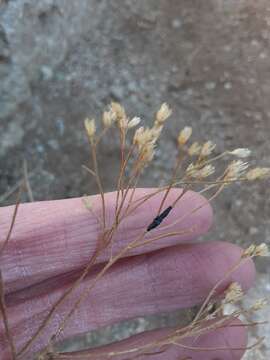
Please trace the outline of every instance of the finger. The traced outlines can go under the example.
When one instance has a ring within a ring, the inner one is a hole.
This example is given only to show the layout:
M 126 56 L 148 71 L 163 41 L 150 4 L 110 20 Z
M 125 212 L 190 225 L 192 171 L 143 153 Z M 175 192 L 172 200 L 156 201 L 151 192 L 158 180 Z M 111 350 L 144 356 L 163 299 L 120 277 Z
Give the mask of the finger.
M 96 249 L 98 236 L 101 232 L 100 226 L 95 217 L 85 207 L 81 198 L 25 204 L 20 205 L 11 239 L 1 259 L 1 267 L 6 285 L 6 292 L 9 293 L 71 271 L 82 268 L 89 260 Z M 212 211 L 210 206 L 203 197 L 193 192 L 187 192 L 164 221 L 165 225 L 182 218 L 184 219 L 165 231 L 188 231 L 185 235 L 166 237 L 141 248 L 134 249 L 130 254 L 138 254 L 192 240 L 209 229 L 212 219 Z M 140 206 L 126 218 L 120 226 L 114 239 L 113 252 L 117 253 L 121 248 L 142 234 L 155 217 L 161 202 L 163 195 L 159 193 Z M 106 197 L 106 211 L 107 227 L 114 222 L 116 193 L 108 193 Z M 12 216 L 13 206 L 1 209 L 0 225 L 2 234 L 7 233 Z M 102 214 L 100 196 L 92 196 L 91 200 L 93 212 L 97 215 Z M 166 201 L 164 207 L 170 205 L 183 190 L 173 188 Z M 156 191 L 156 189 L 138 189 L 135 194 L 135 199 L 141 198 Z M 148 233 L 147 238 L 155 237 L 163 233 L 162 229 L 157 229 Z M 98 262 L 104 262 L 110 254 L 110 248 L 99 257 Z M 202 207 L 190 215 L 193 210 Z
M 61 337 L 67 337 L 105 326 L 130 318 L 164 312 L 181 308 L 187 308 L 202 303 L 213 287 L 240 258 L 242 251 L 239 247 L 231 244 L 219 242 L 203 244 L 183 245 L 123 259 L 106 274 L 96 285 L 89 296 L 81 303 L 73 317 L 69 321 Z M 35 331 L 48 312 L 48 308 L 57 300 L 74 279 L 69 273 L 64 276 L 9 295 L 7 299 L 9 319 L 18 345 L 22 345 Z M 33 349 L 38 350 L 46 345 L 48 339 L 56 330 L 60 322 L 84 289 L 90 286 L 96 274 L 92 273 L 71 296 L 57 310 L 56 314 L 39 341 Z M 218 295 L 233 281 L 238 282 L 245 291 L 251 286 L 254 280 L 255 273 L 252 261 L 247 261 L 221 284 L 216 293 Z
M 114 356 L 113 359 L 118 360 L 125 360 L 130 359 L 134 355 L 135 359 L 146 360 L 225 360 L 240 360 L 244 354 L 247 343 L 247 333 L 245 328 L 240 321 L 235 319 L 222 328 L 206 332 L 205 334 L 191 338 L 191 337 L 182 340 L 178 340 L 179 345 L 173 345 L 163 348 L 158 346 L 146 348 L 148 345 L 155 341 L 160 341 L 172 333 L 172 330 L 165 329 L 161 330 L 151 331 L 136 335 L 122 341 L 89 351 L 81 351 L 76 356 L 80 356 L 80 360 L 87 359 L 86 354 L 91 355 L 99 360 L 106 359 L 105 353 L 122 353 L 124 354 Z M 145 351 L 136 351 L 136 349 L 144 347 Z M 133 353 L 131 349 L 135 351 Z M 59 360 L 63 358 L 59 357 Z

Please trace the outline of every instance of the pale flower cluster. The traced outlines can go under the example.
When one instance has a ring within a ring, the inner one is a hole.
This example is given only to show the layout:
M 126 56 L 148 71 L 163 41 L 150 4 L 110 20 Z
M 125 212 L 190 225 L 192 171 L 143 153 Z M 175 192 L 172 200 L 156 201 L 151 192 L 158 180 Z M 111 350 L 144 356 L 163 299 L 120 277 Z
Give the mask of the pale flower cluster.
M 264 299 L 260 299 L 255 302 L 251 307 L 250 310 L 253 311 L 257 311 L 263 309 L 266 305 L 267 307 L 268 303 L 267 299 L 263 298 Z
M 190 127 L 186 127 L 181 131 L 180 132 L 178 138 L 178 144 L 180 147 L 186 144 L 190 137 L 191 137 L 192 133 L 192 128 Z
M 270 168 L 264 168 L 256 167 L 258 168 L 251 169 L 251 170 L 247 172 L 246 177 L 247 180 L 252 181 L 260 179 L 264 179 L 270 177 Z
M 269 250 L 267 244 L 263 243 L 259 245 L 251 244 L 248 248 L 244 250 L 242 254 L 242 258 L 253 257 L 260 256 L 262 257 L 269 256 Z
M 188 152 L 189 156 L 196 156 L 200 154 L 202 146 L 197 142 L 195 142 L 188 148 Z
M 163 128 L 165 122 L 171 114 L 171 110 L 165 102 L 161 107 L 159 111 L 157 112 L 153 127 L 149 128 L 139 127 L 135 132 L 133 139 L 133 144 L 138 149 L 141 166 L 144 166 L 152 160 L 154 155 L 155 147 L 157 141 L 160 135 Z M 139 123 L 138 118 L 134 118 L 132 121 L 137 124 Z
M 241 158 L 245 158 L 250 156 L 251 152 L 248 148 L 238 148 L 234 150 L 229 152 L 228 153 L 237 157 Z
M 243 162 L 242 160 L 233 160 L 228 166 L 225 173 L 225 180 L 229 180 L 230 181 L 239 179 L 245 172 L 247 169 L 249 165 L 247 162 Z
M 105 128 L 111 127 L 114 123 L 116 120 L 117 116 L 115 110 L 114 112 L 112 108 L 110 108 L 109 111 L 104 111 L 102 119 L 103 124 Z
M 201 149 L 200 156 L 201 157 L 203 158 L 208 156 L 212 153 L 216 146 L 217 145 L 210 141 L 207 141 L 207 142 L 203 144 Z
M 172 112 L 171 108 L 165 103 L 163 103 L 160 108 L 156 115 L 155 125 L 156 127 L 163 126 L 166 120 L 171 116 Z
M 242 299 L 244 295 L 244 294 L 241 287 L 239 283 L 235 282 L 234 282 L 232 283 L 231 283 L 225 292 L 225 297 L 223 301 L 223 302 L 227 304 L 230 303 L 234 303 Z
M 110 109 L 115 115 L 116 121 L 120 129 L 124 129 L 127 128 L 128 124 L 128 118 L 127 118 L 125 110 L 123 106 L 116 102 L 112 102 L 110 108 Z
M 86 118 L 84 124 L 85 124 L 85 128 L 87 132 L 89 139 L 93 139 L 94 135 L 95 135 L 96 129 L 95 120 L 93 119 Z
M 206 178 L 211 175 L 215 172 L 215 168 L 213 165 L 209 164 L 202 167 L 198 167 L 192 163 L 187 167 L 186 172 L 186 176 L 191 178 L 198 179 L 202 179 Z

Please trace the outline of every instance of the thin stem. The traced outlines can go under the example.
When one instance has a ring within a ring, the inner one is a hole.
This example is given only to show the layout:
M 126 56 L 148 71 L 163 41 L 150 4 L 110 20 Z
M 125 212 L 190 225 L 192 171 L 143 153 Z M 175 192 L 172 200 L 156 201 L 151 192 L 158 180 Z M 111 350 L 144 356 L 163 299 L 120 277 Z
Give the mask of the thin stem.
M 95 146 L 97 147 L 100 141 L 110 127 L 106 127 L 104 128 L 103 128 L 101 132 L 97 137 L 95 141 Z
M 95 213 L 91 207 L 91 206 L 89 207 L 87 203 L 88 197 L 87 195 L 86 195 L 81 198 L 84 205 L 87 210 L 91 212 L 92 216 L 96 219 L 100 226 L 101 229 L 102 227 L 102 222 L 98 215 Z
M 32 191 L 29 180 L 29 175 L 27 163 L 26 159 L 24 159 L 23 164 L 23 169 L 25 185 L 29 198 L 31 202 L 34 202 L 33 192 Z
M 222 278 L 217 282 L 209 293 L 202 305 L 200 309 L 196 315 L 193 321 L 194 324 L 200 317 L 203 311 L 215 293 L 217 289 L 224 281 L 229 276 L 241 265 L 242 265 L 245 260 L 250 259 L 248 258 L 240 258 L 238 262 L 228 270 Z
M 0 256 L 1 256 L 9 241 L 11 237 L 12 232 L 14 227 L 16 218 L 17 216 L 18 210 L 20 203 L 21 194 L 23 189 L 24 183 L 20 187 L 17 195 L 15 207 L 13 213 L 11 222 L 8 233 L 4 242 L 0 248 Z
M 75 281 L 70 288 L 65 291 L 61 296 L 53 305 L 50 310 L 48 314 L 34 334 L 25 344 L 19 351 L 18 354 L 19 355 L 23 354 L 36 339 L 37 337 L 41 335 L 42 332 L 45 328 L 50 320 L 56 309 L 75 289 L 85 277 L 88 273 L 91 267 L 94 263 L 99 254 L 99 253 L 101 249 L 97 248 L 91 259 L 80 276 Z
M 76 309 L 84 299 L 88 296 L 89 292 L 93 289 L 96 284 L 105 274 L 111 267 L 114 263 L 115 263 L 126 253 L 131 249 L 132 249 L 133 244 L 134 245 L 144 237 L 146 233 L 146 231 L 144 231 L 141 235 L 136 238 L 135 240 L 125 247 L 114 257 L 109 261 L 97 275 L 93 281 L 93 282 L 89 288 L 81 294 L 70 311 L 69 312 L 64 318 L 61 322 L 55 334 L 53 335 L 52 340 L 54 340 L 60 333 L 64 328 L 68 320 L 72 315 Z
M 106 225 L 106 217 L 105 200 L 104 193 L 100 178 L 99 173 L 97 159 L 96 150 L 96 146 L 93 141 L 94 140 L 90 139 L 91 150 L 92 155 L 92 159 L 94 167 L 94 172 L 96 175 L 96 180 L 101 197 L 102 205 L 102 214 L 103 228 L 105 231 Z
M 123 168 L 125 160 L 124 152 L 125 146 L 125 130 L 121 128 L 119 128 L 120 136 L 120 169 L 117 182 L 117 192 L 115 208 L 115 215 L 117 212 L 119 199 L 121 187 L 121 180 L 123 172 Z
M 123 167 L 121 168 L 120 179 L 120 188 L 123 186 L 121 185 L 125 183 L 124 182 L 125 178 L 124 180 L 125 175 L 124 172 L 131 157 L 135 148 L 135 146 L 136 145 L 132 144 L 129 149 L 128 153 L 124 161 Z
M 181 217 L 175 221 L 169 224 L 170 225 L 161 226 L 160 228 L 163 230 L 170 227 L 180 223 L 181 222 L 188 216 L 191 215 L 202 208 L 207 205 L 219 195 L 222 190 L 223 190 L 224 186 L 221 186 L 213 195 L 199 206 L 195 208 L 191 211 L 185 214 Z M 203 189 L 203 191 L 206 191 L 206 189 Z
M 4 288 L 4 284 L 2 274 L 0 269 L 0 313 L 2 314 L 3 322 L 5 330 L 5 334 L 7 338 L 11 353 L 12 357 L 12 360 L 16 360 L 16 350 L 15 345 L 13 339 L 13 337 L 11 333 L 9 324 L 8 320 L 7 311 L 5 303 Z
M 196 228 L 195 226 L 187 230 L 178 231 L 169 233 L 163 234 L 147 240 L 143 242 L 136 245 L 137 246 L 132 246 L 132 249 L 143 246 L 143 245 L 147 245 L 163 238 L 168 237 L 183 235 L 192 233 L 195 229 Z
M 82 168 L 86 170 L 88 172 L 94 177 L 95 177 L 96 179 L 97 175 L 93 170 L 89 168 L 85 165 L 82 165 Z
M 183 153 L 182 157 L 180 154 L 178 158 L 175 166 L 173 172 L 171 179 L 171 180 L 168 187 L 167 188 L 165 195 L 162 200 L 158 210 L 157 215 L 159 215 L 170 191 L 175 181 L 175 180 L 177 173 L 177 172 L 182 164 L 183 161 L 185 157 Z
M 254 348 L 261 344 L 264 339 L 265 338 L 261 338 L 253 344 L 249 346 L 243 347 L 200 347 L 184 345 L 184 344 L 176 342 L 173 342 L 171 343 L 182 348 L 198 351 L 219 351 L 230 350 L 234 351 L 249 350 Z

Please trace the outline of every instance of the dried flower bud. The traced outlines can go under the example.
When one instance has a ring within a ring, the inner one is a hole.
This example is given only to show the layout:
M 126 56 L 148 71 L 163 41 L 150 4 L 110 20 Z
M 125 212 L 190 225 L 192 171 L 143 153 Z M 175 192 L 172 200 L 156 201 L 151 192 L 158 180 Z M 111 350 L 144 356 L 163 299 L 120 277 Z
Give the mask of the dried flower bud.
M 242 176 L 248 167 L 249 166 L 247 162 L 244 162 L 240 160 L 234 160 L 236 161 L 232 161 L 228 166 L 226 170 L 224 179 L 227 180 L 236 180 L 241 176 Z
M 133 139 L 133 144 L 137 145 L 138 146 L 140 144 L 142 136 L 144 132 L 144 127 L 139 127 L 135 132 Z
M 186 143 L 190 137 L 192 133 L 192 128 L 190 127 L 184 127 L 184 129 L 179 133 L 178 140 L 178 144 L 180 147 L 186 144 Z
M 195 166 L 191 163 L 186 170 L 186 175 L 189 177 L 196 179 L 200 179 L 205 178 L 209 176 L 215 172 L 215 169 L 213 165 L 207 165 L 203 166 L 205 167 L 199 168 Z
M 264 298 L 262 299 L 257 300 L 251 307 L 250 310 L 252 311 L 256 311 L 260 310 L 266 306 L 268 305 L 268 303 L 267 299 Z
M 194 142 L 189 148 L 188 150 L 188 154 L 191 156 L 199 155 L 201 150 L 201 144 L 200 146 L 198 142 Z
M 105 128 L 112 126 L 113 122 L 114 123 L 116 119 L 116 114 L 111 108 L 109 111 L 105 111 L 103 114 L 102 121 Z
M 247 249 L 246 248 L 243 252 L 241 256 L 243 258 L 251 257 L 254 256 L 255 251 L 256 247 L 253 243 L 252 245 L 250 245 Z
M 159 126 L 163 125 L 165 121 L 169 118 L 172 113 L 172 111 L 166 103 L 163 103 L 160 108 L 156 115 L 155 125 L 158 126 Z
M 204 143 L 201 149 L 200 157 L 201 156 L 203 158 L 208 156 L 212 153 L 216 146 L 215 144 L 210 141 L 206 141 L 208 142 Z
M 112 111 L 116 114 L 117 119 L 124 117 L 126 117 L 126 115 L 124 107 L 120 104 L 116 102 L 111 102 L 111 106 L 110 107 Z
M 244 250 L 241 257 L 243 258 L 259 256 L 269 256 L 269 252 L 268 247 L 265 243 L 263 243 L 257 246 L 253 244 L 248 247 L 248 248 Z
M 248 148 L 238 148 L 234 150 L 229 152 L 229 154 L 233 155 L 240 158 L 245 158 L 249 156 L 250 156 L 251 152 Z
M 154 156 L 155 150 L 154 151 L 155 145 L 152 143 L 148 143 L 144 148 L 142 152 L 140 161 L 142 166 L 146 166 L 147 164 L 151 162 Z
M 241 287 L 239 283 L 235 282 L 231 283 L 225 292 L 224 304 L 225 303 L 234 303 L 240 300 L 244 295 L 244 294 Z
M 92 139 L 94 137 L 96 130 L 95 120 L 93 119 L 86 118 L 84 122 L 85 126 L 85 128 L 90 139 Z
M 115 112 L 116 118 L 116 120 L 119 127 L 121 129 L 127 128 L 128 122 L 128 120 L 125 111 L 124 107 L 122 107 L 119 103 L 115 102 L 112 102 L 111 105 L 111 109 L 114 114 Z
M 263 243 L 259 245 L 258 244 L 255 255 L 256 256 L 266 257 L 269 256 L 269 251 L 268 247 L 265 243 Z
M 144 129 L 144 127 L 141 127 L 137 129 L 134 135 L 133 141 L 133 145 L 134 144 L 138 147 L 139 151 L 145 147 L 147 145 L 151 143 L 151 144 L 155 144 L 157 140 L 160 135 L 162 128 L 162 127 L 157 128 L 153 127 L 154 128 L 148 128 Z
M 248 171 L 246 175 L 246 179 L 250 181 L 253 181 L 258 179 L 262 179 L 270 177 L 270 168 L 263 168 L 257 167 L 259 168 L 255 168 Z
M 129 121 L 128 124 L 128 128 L 132 128 L 138 125 L 141 121 L 142 120 L 138 117 L 135 117 Z

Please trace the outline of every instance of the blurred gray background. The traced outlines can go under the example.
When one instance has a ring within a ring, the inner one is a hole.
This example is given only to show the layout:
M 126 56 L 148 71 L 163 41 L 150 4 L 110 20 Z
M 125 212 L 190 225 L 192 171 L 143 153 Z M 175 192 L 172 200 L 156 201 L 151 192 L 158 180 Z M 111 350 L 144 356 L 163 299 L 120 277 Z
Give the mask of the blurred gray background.
M 163 101 L 167 101 L 173 109 L 173 115 L 161 144 L 163 150 L 158 152 L 155 167 L 147 172 L 144 181 L 141 185 L 154 186 L 171 170 L 170 160 L 175 151 L 175 140 L 178 130 L 187 124 L 194 127 L 194 139 L 213 140 L 217 143 L 217 154 L 225 149 L 248 146 L 253 152 L 252 160 L 263 166 L 270 166 L 270 47 L 270 5 L 268 0 L 181 0 L 114 0 L 0 0 L 0 169 L 0 194 L 6 194 L 22 179 L 22 160 L 27 160 L 34 199 L 38 200 L 70 197 L 96 192 L 94 185 L 80 165 L 88 162 L 88 149 L 83 127 L 83 119 L 87 116 L 100 116 L 104 108 L 112 99 L 121 102 L 131 116 L 140 115 L 146 123 L 151 121 L 154 113 Z M 226 191 L 215 203 L 215 225 L 207 239 L 221 239 L 247 245 L 253 242 L 270 242 L 270 220 L 269 182 L 250 185 L 236 185 Z M 100 153 L 101 168 L 106 189 L 111 191 L 115 185 L 115 174 L 110 165 L 118 160 L 113 136 Z M 258 265 L 265 281 L 259 282 L 269 290 L 269 263 L 261 260 Z M 3 204 L 14 202 L 14 196 L 8 198 L 4 195 L 1 199 Z

